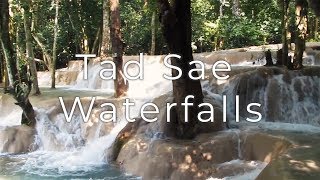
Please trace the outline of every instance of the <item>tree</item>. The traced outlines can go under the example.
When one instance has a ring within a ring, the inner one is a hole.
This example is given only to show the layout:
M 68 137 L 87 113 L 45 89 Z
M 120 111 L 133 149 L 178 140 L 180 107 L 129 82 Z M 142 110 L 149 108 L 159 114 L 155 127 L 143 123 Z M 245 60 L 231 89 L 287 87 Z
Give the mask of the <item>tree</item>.
M 305 0 L 296 0 L 296 11 L 295 9 L 296 18 L 295 29 L 296 27 L 295 34 L 295 52 L 294 56 L 293 69 L 301 69 L 302 67 L 303 54 L 305 50 L 305 45 L 307 36 L 307 32 L 308 18 L 307 19 L 308 11 L 308 2 Z
M 150 55 L 155 55 L 156 53 L 156 40 L 157 26 L 156 15 L 157 17 L 156 3 L 153 1 L 144 0 L 144 9 L 150 10 L 148 11 L 151 12 L 151 21 L 150 25 L 151 33 L 151 42 Z
M 51 70 L 51 88 L 55 89 L 55 75 L 57 60 L 57 44 L 58 30 L 59 26 L 58 24 L 59 8 L 59 1 L 61 0 L 55 0 L 55 17 L 54 34 L 53 51 L 52 55 Z
M 116 79 L 114 83 L 115 85 L 115 97 L 120 97 L 125 95 L 128 88 L 128 86 L 125 81 L 125 80 L 122 75 L 123 75 L 123 58 L 124 42 L 122 41 L 121 28 L 120 14 L 119 5 L 119 0 L 110 0 L 110 10 L 111 24 L 110 33 L 112 48 L 112 52 L 113 60 L 116 65 Z
M 233 0 L 232 11 L 233 15 L 238 17 L 239 15 L 240 17 L 240 0 Z
M 11 87 L 10 92 L 13 96 L 17 102 L 15 103 L 22 108 L 23 111 L 21 124 L 26 124 L 30 126 L 35 126 L 36 123 L 34 110 L 30 102 L 28 97 L 31 89 L 31 84 L 28 75 L 23 71 L 19 72 L 16 65 L 15 54 L 11 41 L 9 33 L 9 5 L 8 0 L 1 0 L 0 5 L 0 42 L 2 51 L 4 55 L 4 58 L 6 62 L 8 75 Z
M 108 56 L 110 53 L 110 11 L 109 0 L 103 0 L 103 24 L 102 37 L 101 52 L 101 56 Z
M 189 65 L 189 62 L 193 61 L 191 42 L 191 32 L 192 34 L 191 25 L 191 4 L 190 0 L 175 0 L 170 3 L 166 0 L 158 0 L 160 11 L 160 20 L 164 37 L 168 45 L 170 53 L 180 55 L 182 59 L 171 59 L 171 64 L 178 67 L 182 70 L 182 76 L 177 80 L 172 81 L 173 87 L 173 92 L 174 100 L 177 104 L 176 110 L 176 119 L 172 121 L 175 134 L 177 138 L 187 139 L 195 137 L 200 131 L 197 116 L 201 109 L 197 106 L 202 103 L 204 97 L 202 93 L 202 88 L 199 80 L 191 80 L 187 73 L 192 69 L 196 69 L 194 65 Z M 194 105 L 188 110 L 188 123 L 185 122 L 185 111 L 181 103 L 183 103 L 185 99 L 189 95 L 194 95 Z M 178 71 L 172 69 L 172 76 L 178 76 Z M 198 73 L 194 71 L 192 76 L 197 77 Z
M 2 54 L 1 45 L 0 47 L 0 83 L 2 83 L 4 79 L 4 70 L 5 66 L 4 68 L 4 62 Z
M 32 41 L 33 40 L 31 32 L 31 17 L 30 8 L 32 1 L 28 1 L 26 2 L 22 2 L 23 10 L 23 14 L 24 26 L 26 42 L 26 51 L 29 67 L 31 74 L 32 86 L 32 90 L 34 95 L 40 95 L 40 89 L 39 89 L 37 73 L 36 64 L 34 59 L 34 55 Z
M 152 15 L 151 26 L 151 48 L 150 53 L 151 55 L 155 55 L 156 47 L 156 27 L 157 29 L 156 22 L 156 11 L 153 11 Z
M 277 64 L 278 65 L 282 65 L 287 66 L 288 54 L 288 39 L 289 34 L 288 30 L 289 18 L 289 6 L 290 0 L 281 0 L 282 16 L 282 22 L 281 20 L 282 26 L 282 52 L 281 56 L 278 57 L 282 59 L 278 59 Z

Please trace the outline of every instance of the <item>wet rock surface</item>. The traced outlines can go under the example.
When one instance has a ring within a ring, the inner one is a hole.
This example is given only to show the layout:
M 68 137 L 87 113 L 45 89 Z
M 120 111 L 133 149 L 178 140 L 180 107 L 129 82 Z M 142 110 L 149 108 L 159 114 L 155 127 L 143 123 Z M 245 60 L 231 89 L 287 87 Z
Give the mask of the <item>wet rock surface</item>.
M 272 179 L 276 180 L 291 179 L 297 179 L 312 180 L 319 179 L 320 173 L 320 134 L 291 133 L 285 132 L 274 132 L 273 135 L 281 136 L 289 140 L 293 143 L 293 147 L 289 149 L 286 153 L 281 154 L 278 156 L 273 158 L 271 162 L 267 166 L 260 174 L 257 178 L 257 180 L 265 180 Z
M 249 165 L 254 161 L 258 161 L 268 163 L 281 154 L 286 152 L 292 145 L 289 140 L 280 136 L 274 136 L 269 132 L 248 131 L 244 132 L 237 130 L 231 130 L 229 131 L 205 134 L 200 135 L 193 140 L 187 141 L 172 139 L 150 139 L 141 134 L 136 135 L 127 142 L 123 146 L 116 161 L 127 172 L 143 177 L 143 179 L 206 179 L 210 177 L 219 178 L 234 176 L 244 174 L 257 168 Z M 241 164 L 231 162 L 240 160 L 244 161 Z
M 33 146 L 35 135 L 35 129 L 29 127 L 24 125 L 20 126 L 8 127 L 0 127 L 0 153 L 11 153 L 15 154 L 20 153 L 25 153 L 30 151 L 34 148 Z

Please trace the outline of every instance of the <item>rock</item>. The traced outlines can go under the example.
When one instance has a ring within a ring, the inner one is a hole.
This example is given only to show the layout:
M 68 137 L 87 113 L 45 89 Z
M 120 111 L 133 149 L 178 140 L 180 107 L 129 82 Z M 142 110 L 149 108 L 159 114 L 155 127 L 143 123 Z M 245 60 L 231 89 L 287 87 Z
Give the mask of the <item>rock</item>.
M 144 179 L 172 179 L 176 180 L 183 179 L 206 179 L 210 177 L 219 178 L 238 175 L 255 169 L 246 163 L 226 164 L 224 163 L 239 159 L 250 161 L 260 161 L 269 162 L 280 154 L 286 151 L 292 144 L 284 138 L 274 136 L 264 133 L 253 131 L 247 131 L 241 132 L 237 130 L 235 131 L 228 131 L 204 134 L 198 135 L 194 140 L 160 139 L 150 138 L 142 134 L 132 135 L 123 145 L 119 152 L 116 162 L 126 171 L 132 174 L 140 176 Z
M 299 134 L 278 132 L 277 134 L 280 134 L 294 143 L 294 147 L 290 149 L 286 152 L 274 158 L 260 174 L 257 178 L 257 180 L 267 180 L 271 179 L 275 180 L 292 179 L 301 179 L 308 180 L 319 179 L 320 175 L 320 134 Z
M 81 71 L 72 71 L 74 70 L 66 71 L 65 71 L 60 70 L 56 71 L 56 85 L 64 86 L 67 85 L 72 85 L 75 83 L 80 72 Z M 39 71 L 38 74 L 39 74 L 38 77 L 39 85 L 42 86 L 49 86 L 51 81 L 51 76 L 50 72 L 46 71 L 47 72 Z
M 145 179 L 191 179 L 209 177 L 210 172 L 215 172 L 215 167 L 212 165 L 230 161 L 238 157 L 237 145 L 237 138 L 235 134 L 221 133 L 216 134 L 204 134 L 197 137 L 196 139 L 188 141 L 176 140 L 154 140 L 147 138 L 142 135 L 138 135 L 130 139 L 122 148 L 116 161 L 121 164 L 122 168 L 131 173 L 141 176 Z
M 75 71 L 82 71 L 83 67 L 84 61 L 80 60 L 72 60 L 68 61 L 68 70 Z
M 34 142 L 35 131 L 34 129 L 24 125 L 20 125 L 22 126 L 6 127 L 0 127 L 0 152 L 3 153 L 13 153 L 15 154 L 20 153 L 24 153 L 28 152 L 32 150 L 32 145 Z
M 241 141 L 243 142 L 241 147 L 242 151 L 242 158 L 246 160 L 256 160 L 268 163 L 273 159 L 283 153 L 288 149 L 290 148 L 292 144 L 287 140 L 283 138 L 269 135 L 268 134 L 260 133 L 256 133 L 251 132 L 247 133 L 243 133 L 241 136 Z

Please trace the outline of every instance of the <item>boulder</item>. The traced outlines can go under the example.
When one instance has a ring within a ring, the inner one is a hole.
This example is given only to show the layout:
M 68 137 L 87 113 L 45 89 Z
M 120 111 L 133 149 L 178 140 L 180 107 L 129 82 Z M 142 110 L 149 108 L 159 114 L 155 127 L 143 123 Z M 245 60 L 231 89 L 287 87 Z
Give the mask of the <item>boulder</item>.
M 13 154 L 21 153 L 25 153 L 31 151 L 33 148 L 32 144 L 33 146 L 35 135 L 35 131 L 33 128 L 23 125 L 19 126 L 9 127 L 0 127 L 0 152 L 3 153 L 15 153 Z

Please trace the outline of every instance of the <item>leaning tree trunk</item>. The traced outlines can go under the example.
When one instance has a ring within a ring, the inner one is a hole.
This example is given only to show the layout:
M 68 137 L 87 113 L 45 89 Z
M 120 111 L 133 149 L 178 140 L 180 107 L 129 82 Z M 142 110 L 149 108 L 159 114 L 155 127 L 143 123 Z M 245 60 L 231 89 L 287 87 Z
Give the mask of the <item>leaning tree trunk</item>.
M 61 0 L 56 0 L 55 3 L 55 17 L 54 34 L 53 51 L 52 55 L 51 70 L 51 88 L 54 89 L 55 87 L 55 75 L 57 60 L 57 45 L 58 29 L 59 28 L 58 25 L 59 7 L 59 1 Z
M 35 41 L 38 45 L 42 51 L 43 55 L 44 62 L 46 66 L 46 68 L 50 69 L 52 61 L 52 58 L 50 54 L 48 49 L 45 46 L 40 40 L 39 37 L 38 38 L 34 32 L 33 35 L 32 35 Z
M 26 4 L 32 2 L 24 2 L 27 3 L 23 5 L 24 12 L 23 13 L 24 27 L 25 31 L 26 43 L 26 47 L 27 57 L 31 74 L 32 86 L 32 93 L 35 95 L 40 95 L 40 89 L 39 89 L 37 73 L 36 64 L 34 59 L 34 55 L 32 42 L 31 27 L 31 21 L 30 4 Z
M 179 67 L 183 71 L 182 77 L 177 80 L 172 81 L 173 85 L 173 92 L 174 100 L 178 105 L 176 108 L 176 113 L 177 117 L 174 123 L 176 123 L 175 128 L 176 137 L 185 139 L 192 138 L 197 134 L 197 115 L 200 110 L 198 107 L 199 104 L 203 102 L 203 97 L 201 85 L 199 80 L 191 80 L 188 75 L 189 70 L 196 67 L 188 65 L 193 59 L 191 45 L 191 4 L 190 0 L 176 0 L 171 4 L 166 0 L 158 0 L 160 7 L 160 18 L 165 39 L 168 45 L 170 53 L 179 55 L 183 58 L 179 59 L 171 59 L 171 63 L 175 66 Z M 190 107 L 188 114 L 188 118 L 189 122 L 185 124 L 185 114 L 184 107 L 180 104 L 184 102 L 186 96 L 191 95 L 195 96 L 194 102 L 194 106 Z M 176 77 L 178 73 L 176 70 L 172 70 L 172 75 Z
M 308 11 L 308 2 L 305 0 L 296 0 L 296 12 L 295 10 L 296 18 L 296 27 L 295 50 L 295 55 L 293 65 L 293 69 L 300 69 L 302 68 L 303 54 L 305 49 L 305 45 L 307 36 L 307 25 L 308 17 L 307 19 Z
M 16 64 L 15 55 L 10 38 L 9 31 L 9 5 L 8 0 L 1 0 L 0 5 L 0 40 L 1 48 L 3 52 L 5 61 L 6 61 L 7 68 L 10 84 L 12 86 L 10 92 L 13 96 L 17 102 L 15 103 L 22 108 L 23 112 L 22 117 L 22 124 L 26 124 L 30 126 L 35 126 L 36 123 L 34 110 L 29 100 L 28 96 L 31 89 L 31 85 L 28 79 L 27 74 L 19 74 Z M 21 81 L 25 79 L 27 81 Z
M 125 80 L 122 75 L 123 75 L 123 56 L 124 44 L 122 40 L 121 29 L 120 13 L 119 6 L 119 0 L 110 0 L 110 8 L 111 26 L 110 31 L 112 48 L 113 58 L 113 60 L 116 65 L 116 79 L 114 84 L 115 86 L 115 97 L 120 97 L 125 95 L 127 91 L 128 87 L 128 86 L 125 82 Z

